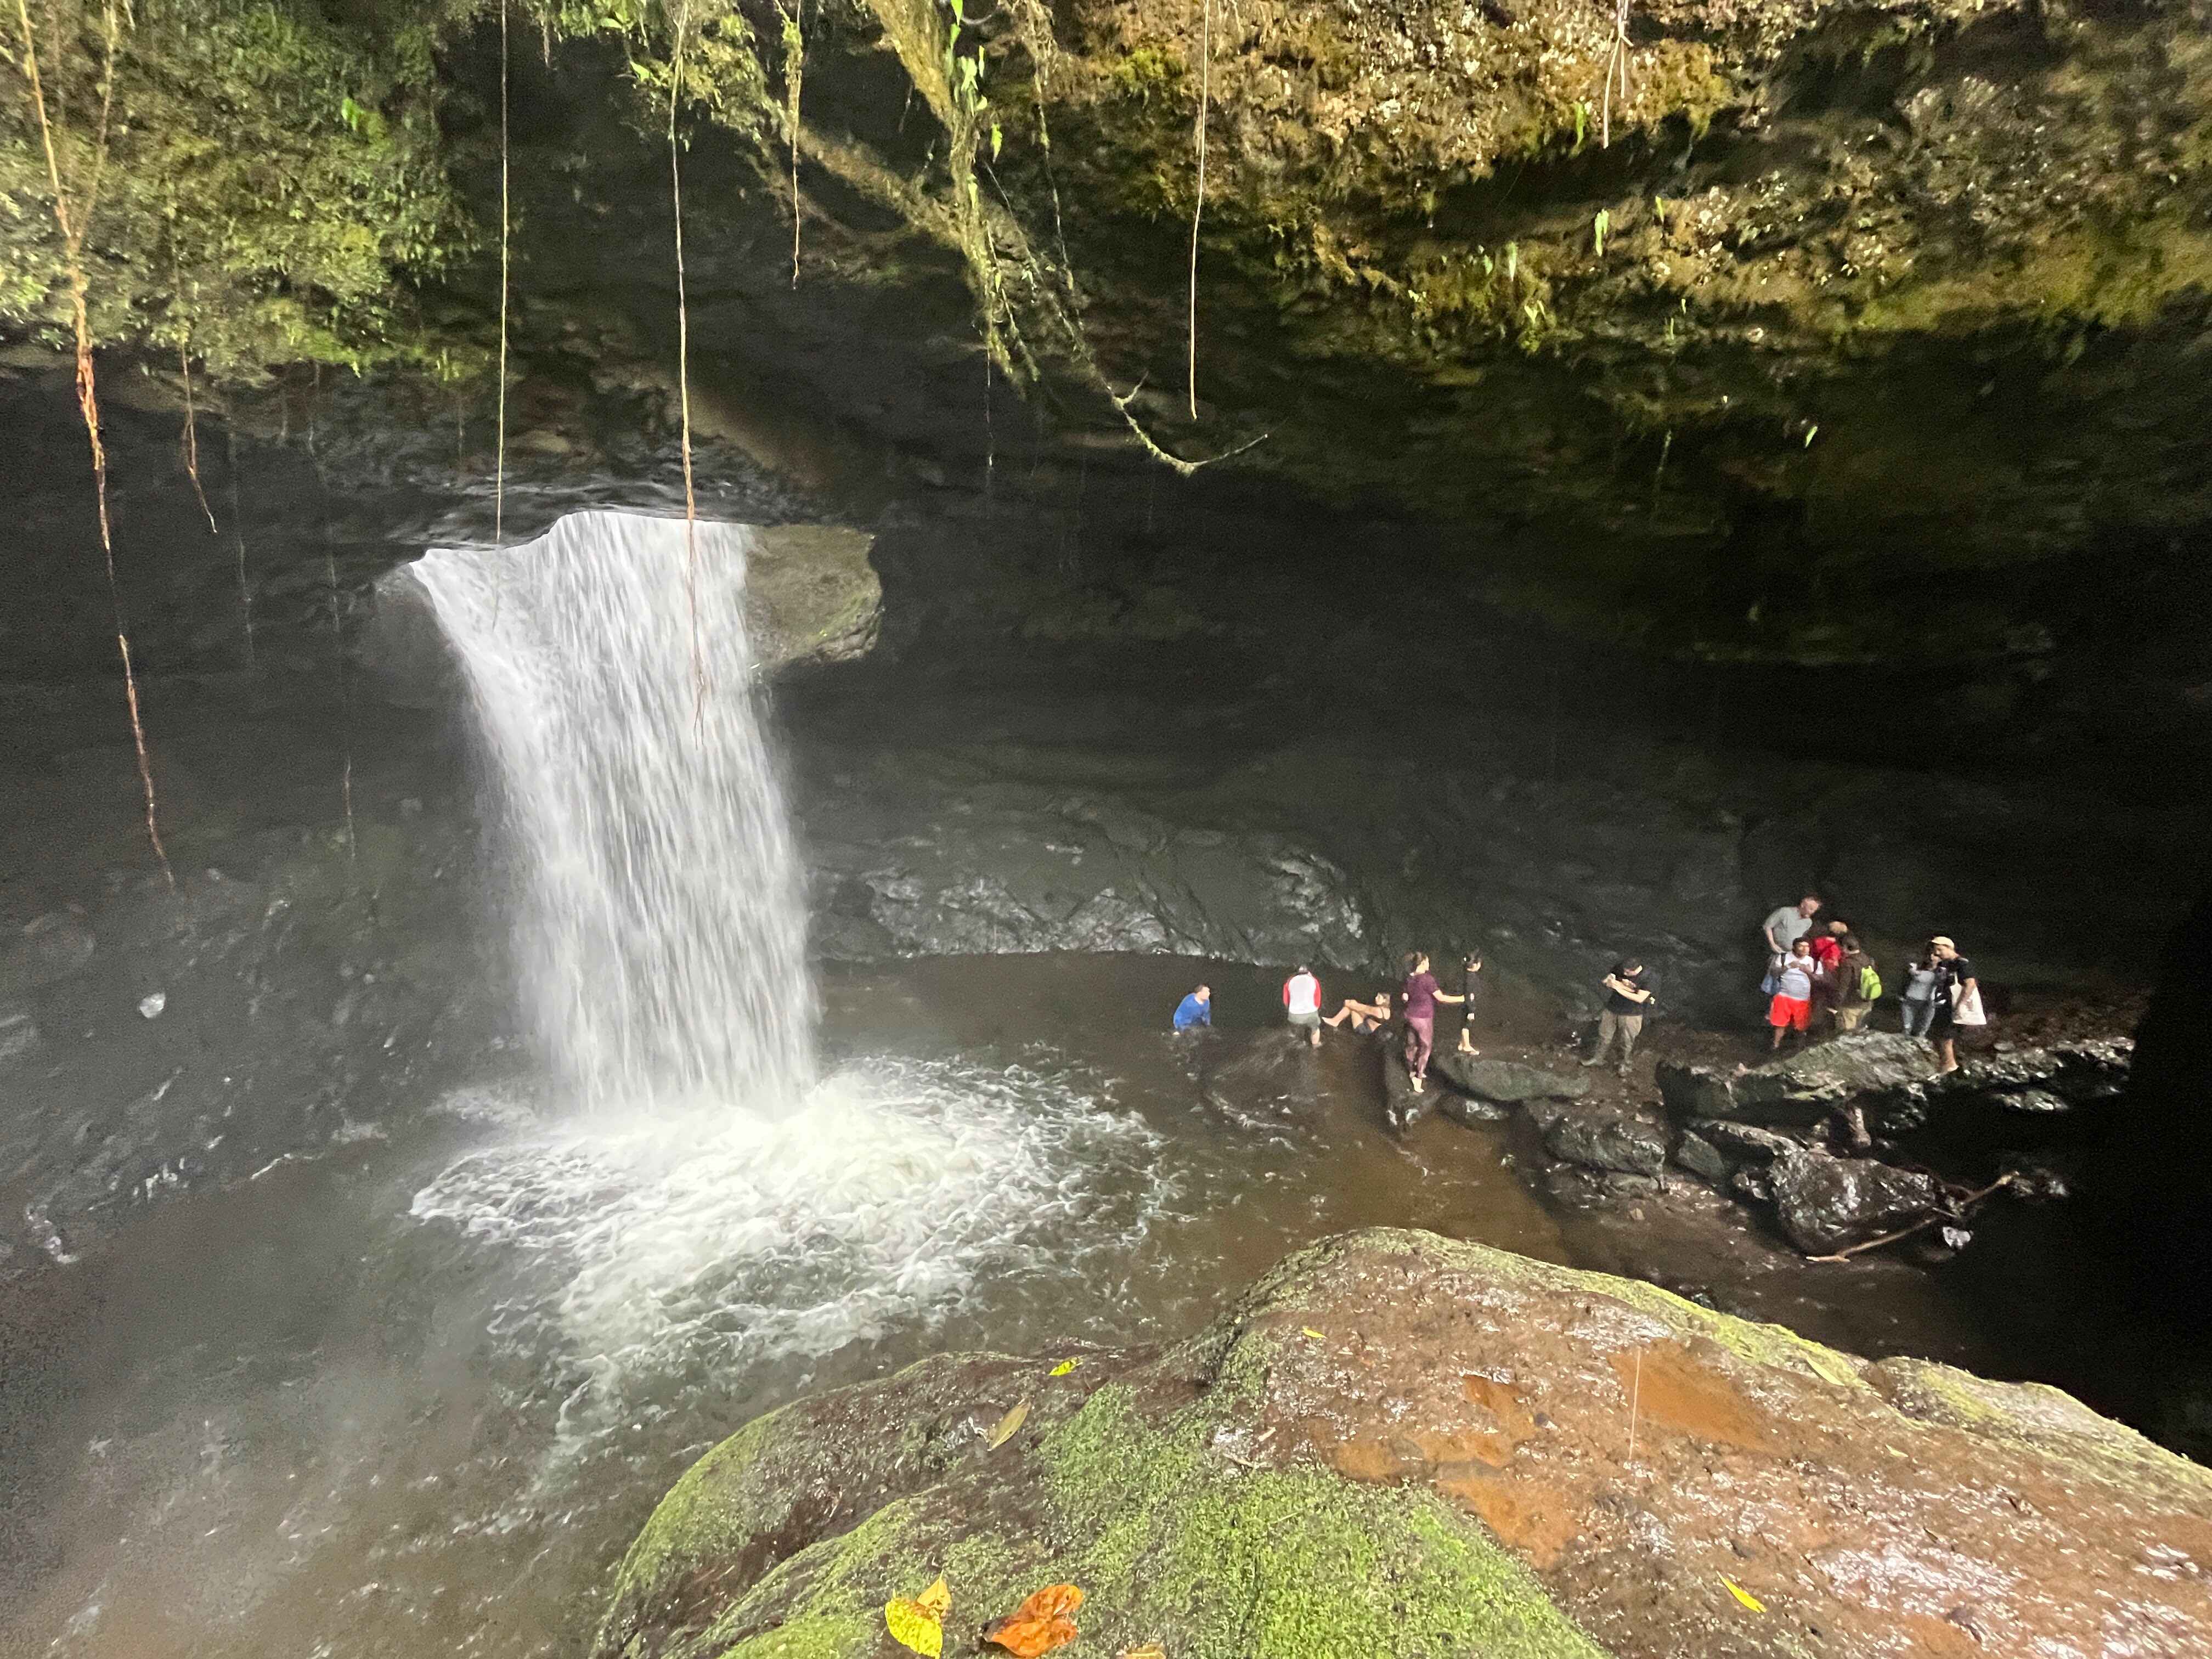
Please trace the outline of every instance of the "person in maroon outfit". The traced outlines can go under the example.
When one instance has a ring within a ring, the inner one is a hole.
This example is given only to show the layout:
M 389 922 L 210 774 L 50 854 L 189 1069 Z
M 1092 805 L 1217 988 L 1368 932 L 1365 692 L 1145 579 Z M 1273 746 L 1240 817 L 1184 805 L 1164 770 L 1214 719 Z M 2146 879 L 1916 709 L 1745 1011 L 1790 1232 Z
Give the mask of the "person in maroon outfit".
M 1466 1000 L 1462 995 L 1443 993 L 1431 970 L 1427 955 L 1415 951 L 1406 957 L 1407 972 L 1401 992 L 1401 1011 L 1406 1030 L 1405 1059 L 1414 1091 L 1424 1091 L 1425 1071 L 1432 1052 L 1437 1003 L 1441 1001 L 1456 1004 Z

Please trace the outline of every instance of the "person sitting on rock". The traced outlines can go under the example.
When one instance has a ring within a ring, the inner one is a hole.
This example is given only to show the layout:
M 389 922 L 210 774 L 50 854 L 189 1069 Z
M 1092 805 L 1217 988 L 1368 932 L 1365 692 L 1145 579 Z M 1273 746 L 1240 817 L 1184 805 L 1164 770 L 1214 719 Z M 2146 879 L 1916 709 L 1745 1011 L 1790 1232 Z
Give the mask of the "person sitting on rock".
M 1809 940 L 1801 937 L 1791 945 L 1789 954 L 1777 957 L 1767 976 L 1772 987 L 1768 1012 L 1768 1023 L 1772 1029 L 1771 1050 L 1779 1051 L 1785 1031 L 1796 1031 L 1802 1044 L 1809 1024 L 1814 989 L 1818 970 Z
M 1601 983 L 1608 994 L 1599 1022 L 1596 1053 L 1582 1062 L 1586 1067 L 1601 1065 L 1618 1033 L 1620 1042 L 1619 1074 L 1625 1078 L 1629 1072 L 1633 1049 L 1656 994 L 1641 962 L 1632 958 L 1619 963 Z
M 1282 988 L 1282 997 L 1289 1023 L 1292 1027 L 1309 1031 L 1312 1047 L 1320 1047 L 1322 1019 L 1319 1011 L 1322 995 L 1321 984 L 1307 965 L 1300 964 Z
M 1462 1003 L 1465 997 L 1442 992 L 1431 969 L 1428 955 L 1417 951 L 1406 953 L 1407 975 L 1401 994 L 1405 1030 L 1405 1062 L 1414 1093 L 1425 1091 L 1425 1072 L 1432 1053 L 1437 1003 Z
M 1856 936 L 1847 932 L 1839 936 L 1840 954 L 1829 975 L 1829 996 L 1835 1031 L 1840 1036 L 1857 1031 L 1871 1011 L 1874 1001 L 1868 995 L 1868 971 L 1875 967 L 1871 958 L 1862 948 Z
M 1183 998 L 1176 1009 L 1173 1018 L 1173 1027 L 1177 1032 L 1200 1028 L 1210 1029 L 1212 1024 L 1211 994 L 1209 986 L 1200 984 Z
M 1465 958 L 1463 987 L 1464 1007 L 1458 1042 L 1458 1053 L 1478 1057 L 1480 1052 L 1472 1041 L 1472 1030 L 1480 991 L 1479 977 L 1483 963 L 1480 952 L 1472 952 Z
M 1322 1023 L 1335 1030 L 1349 1021 L 1352 1030 L 1358 1034 L 1378 1031 L 1387 1025 L 1391 1017 L 1391 994 L 1386 990 L 1377 994 L 1376 1003 L 1369 1004 L 1346 999 L 1335 1014 L 1325 1018 Z

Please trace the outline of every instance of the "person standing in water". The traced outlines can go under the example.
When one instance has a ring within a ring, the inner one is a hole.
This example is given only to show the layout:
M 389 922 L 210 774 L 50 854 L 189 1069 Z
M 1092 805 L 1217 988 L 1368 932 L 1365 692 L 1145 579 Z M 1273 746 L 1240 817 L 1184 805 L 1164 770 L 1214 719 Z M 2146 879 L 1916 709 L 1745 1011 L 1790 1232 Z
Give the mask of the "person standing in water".
M 1437 1003 L 1463 1003 L 1464 996 L 1443 993 L 1430 969 L 1430 959 L 1425 952 L 1409 951 L 1405 958 L 1407 972 L 1401 994 L 1402 1015 L 1406 1027 L 1405 1060 L 1414 1092 L 1424 1091 L 1426 1066 L 1432 1054 Z
M 1294 1027 L 1309 1032 L 1311 1047 L 1320 1047 L 1322 1018 L 1320 1009 L 1322 994 L 1321 984 L 1307 965 L 1301 963 L 1282 988 L 1282 997 L 1289 1023 Z
M 1210 987 L 1201 984 L 1179 1002 L 1173 1017 L 1173 1028 L 1178 1032 L 1194 1029 L 1210 1029 L 1212 1024 Z

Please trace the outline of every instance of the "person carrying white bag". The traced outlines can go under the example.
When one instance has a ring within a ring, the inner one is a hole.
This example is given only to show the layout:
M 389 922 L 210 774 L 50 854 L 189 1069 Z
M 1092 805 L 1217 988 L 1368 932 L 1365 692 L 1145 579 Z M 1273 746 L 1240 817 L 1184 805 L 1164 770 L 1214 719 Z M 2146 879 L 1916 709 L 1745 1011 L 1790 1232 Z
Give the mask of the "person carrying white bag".
M 1930 957 L 1936 966 L 1936 979 L 1928 1036 L 1936 1047 L 1942 1073 L 1958 1070 L 1955 1046 L 1955 1028 L 1980 1028 L 1988 1023 L 1972 963 L 1960 952 L 1953 939 L 1938 934 L 1929 941 Z

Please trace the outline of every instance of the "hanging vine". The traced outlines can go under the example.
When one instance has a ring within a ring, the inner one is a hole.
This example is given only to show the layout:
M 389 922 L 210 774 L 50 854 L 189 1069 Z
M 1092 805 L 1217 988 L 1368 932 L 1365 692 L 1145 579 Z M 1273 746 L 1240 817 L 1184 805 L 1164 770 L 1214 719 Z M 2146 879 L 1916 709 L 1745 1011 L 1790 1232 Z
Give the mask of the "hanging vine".
M 1190 418 L 1194 422 L 1198 419 L 1195 373 L 1197 304 L 1197 277 L 1200 233 L 1205 198 L 1207 152 L 1206 131 L 1210 97 L 1211 28 L 1213 0 L 1201 0 L 1200 91 L 1194 126 L 1195 179 L 1189 249 L 1187 383 Z
M 505 459 L 507 430 L 506 414 L 508 369 L 511 230 L 509 160 L 509 0 L 500 0 L 500 276 L 499 334 L 497 360 L 495 512 L 495 547 L 503 547 L 503 505 Z
M 28 0 L 16 0 L 24 51 L 24 74 L 33 100 L 51 190 L 52 210 L 60 235 L 69 285 L 78 403 L 88 440 L 97 504 L 98 525 L 143 801 L 147 835 L 169 890 L 175 891 L 177 883 L 161 835 L 155 787 L 116 575 L 107 491 L 107 465 L 100 429 L 89 310 L 89 289 L 82 256 L 99 202 L 107 160 L 117 62 L 120 48 L 122 10 L 117 0 L 104 0 L 102 63 L 99 84 L 99 114 L 89 178 L 74 200 L 64 181 L 49 115 Z
M 804 66 L 804 39 L 800 9 L 804 0 L 794 0 L 788 10 L 777 0 L 777 8 L 781 20 L 787 105 L 787 123 L 791 135 L 789 152 L 792 228 L 792 286 L 798 287 L 800 276 L 802 204 L 799 180 L 799 154 L 798 138 L 801 118 L 800 112 Z

